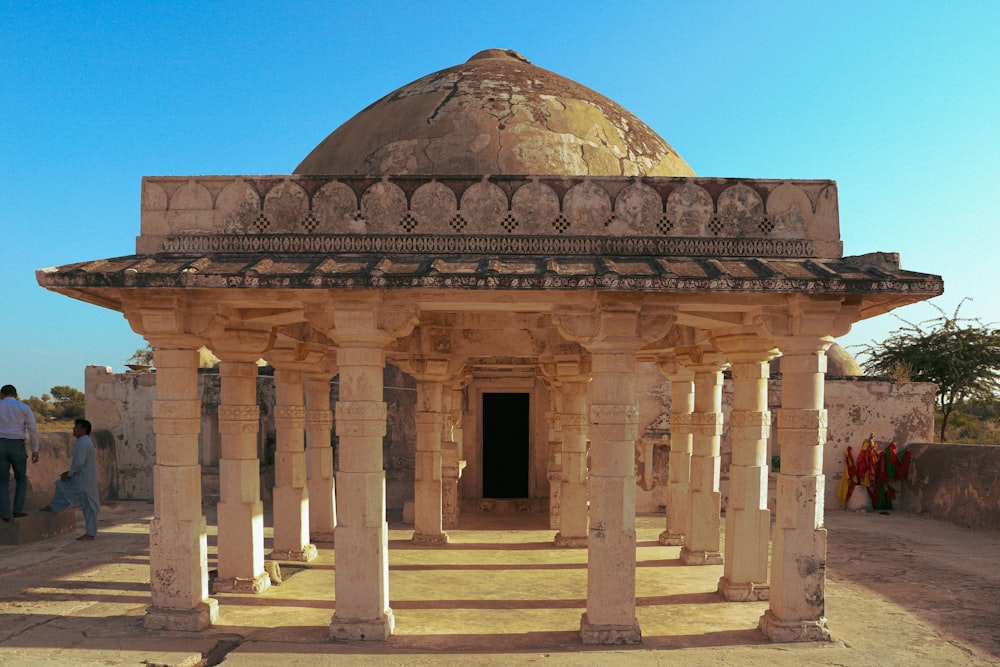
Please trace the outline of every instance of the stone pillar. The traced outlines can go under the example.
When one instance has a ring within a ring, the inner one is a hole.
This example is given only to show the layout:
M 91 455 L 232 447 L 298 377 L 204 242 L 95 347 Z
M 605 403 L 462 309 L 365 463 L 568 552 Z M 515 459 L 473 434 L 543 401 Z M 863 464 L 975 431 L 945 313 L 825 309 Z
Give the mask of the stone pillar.
M 442 529 L 457 529 L 459 521 L 459 484 L 464 462 L 462 458 L 462 422 L 464 403 L 462 390 L 453 386 L 446 389 L 448 407 L 445 411 L 441 450 L 442 506 Z
M 674 359 L 656 362 L 663 375 L 670 381 L 671 405 L 669 421 L 670 431 L 666 517 L 665 529 L 659 536 L 659 544 L 671 546 L 683 546 L 690 513 L 690 490 L 692 443 L 691 416 L 694 409 L 694 388 L 693 373 Z
M 549 390 L 549 410 L 544 414 L 548 428 L 547 457 L 547 467 L 546 474 L 549 485 L 549 528 L 557 531 L 560 526 L 561 498 L 562 468 L 562 441 L 560 425 L 560 416 L 561 390 L 555 382 L 547 383 Z
M 304 383 L 302 370 L 295 368 L 283 367 L 275 360 L 276 369 L 274 376 L 276 395 L 275 415 L 276 437 L 275 470 L 275 486 L 273 490 L 273 547 L 271 558 L 278 560 L 309 562 L 317 557 L 316 547 L 310 543 L 309 500 L 306 478 Z
M 641 632 L 635 614 L 635 570 L 636 548 L 635 517 L 635 445 L 638 434 L 638 409 L 634 384 L 636 362 L 634 350 L 592 350 L 592 380 L 589 386 L 591 454 L 592 458 L 589 485 L 591 502 L 588 550 L 588 583 L 587 610 L 581 621 L 581 635 L 584 643 L 639 643 Z
M 153 603 L 147 610 L 143 623 L 146 628 L 187 631 L 202 630 L 218 620 L 218 602 L 208 596 L 207 533 L 206 520 L 202 513 L 201 476 L 198 447 L 201 407 L 198 397 L 197 373 L 199 356 L 197 349 L 179 349 L 150 339 L 155 348 L 154 361 L 157 372 L 157 392 L 152 408 L 153 430 L 156 435 L 156 459 L 153 471 L 154 493 L 154 516 L 150 524 L 150 581 Z
M 767 383 L 769 376 L 769 362 L 778 352 L 758 337 L 726 336 L 714 341 L 715 345 L 730 360 L 734 385 L 734 406 L 730 418 L 730 429 L 732 445 L 732 461 L 730 469 L 730 490 L 725 521 L 725 572 L 719 582 L 718 591 L 728 601 L 755 601 L 768 599 L 768 558 L 770 527 L 770 513 L 767 507 L 767 484 L 768 478 L 767 445 L 771 423 L 767 400 Z
M 383 397 L 384 350 L 379 340 L 365 340 L 365 336 L 357 335 L 345 340 L 338 340 L 338 365 L 340 369 L 340 396 L 335 406 L 336 430 L 339 440 L 339 468 L 337 474 L 337 524 L 335 532 L 337 555 L 337 564 L 335 572 L 336 608 L 330 627 L 330 638 L 348 640 L 384 640 L 391 636 L 395 619 L 389 604 L 388 577 L 388 530 L 385 514 L 385 475 L 383 467 L 382 445 L 386 430 L 387 409 Z M 349 312 L 363 320 L 365 313 Z M 374 329 L 369 338 L 376 338 Z
M 588 543 L 588 481 L 587 442 L 588 438 L 587 383 L 578 379 L 560 381 L 561 402 L 559 415 L 561 442 L 561 476 L 559 532 L 555 536 L 555 547 L 586 547 Z
M 396 338 L 408 335 L 418 321 L 412 302 L 385 303 L 385 294 L 369 294 L 352 300 L 328 294 L 328 299 L 306 304 L 304 314 L 308 323 L 336 344 L 340 394 L 335 406 L 335 427 L 338 438 L 337 504 L 335 590 L 335 611 L 330 624 L 331 639 L 384 641 L 392 634 L 395 622 L 389 599 L 388 543 L 383 442 L 386 432 L 387 407 L 383 397 L 383 378 L 386 346 Z
M 260 593 L 270 588 L 270 578 L 264 570 L 263 535 L 263 507 L 260 498 L 260 464 L 258 454 L 259 409 L 257 402 L 257 366 L 253 359 L 234 360 L 238 356 L 219 349 L 216 354 L 224 359 L 219 365 L 221 384 L 221 403 L 219 409 L 219 427 L 221 436 L 220 483 L 220 499 L 217 512 L 218 528 L 218 575 L 213 585 L 214 591 Z
M 687 565 L 713 565 L 722 564 L 720 532 L 721 528 L 720 459 L 720 441 L 723 424 L 721 401 L 723 377 L 722 370 L 726 364 L 720 354 L 699 351 L 682 357 L 683 364 L 694 372 L 694 409 L 691 415 L 692 447 L 688 520 L 685 532 L 685 542 L 680 554 L 681 561 Z
M 802 336 L 778 341 L 782 354 L 782 406 L 777 415 L 778 437 L 781 453 L 781 466 L 777 485 L 776 522 L 773 540 L 770 600 L 769 608 L 760 619 L 759 628 L 770 639 L 783 642 L 830 640 L 830 635 L 825 617 L 825 575 L 827 536 L 823 523 L 825 478 L 822 473 L 824 443 L 827 438 L 827 415 L 824 404 L 825 351 L 832 342 L 831 338 Z
M 624 644 L 641 642 L 641 632 L 635 613 L 636 551 L 635 511 L 636 497 L 635 458 L 639 413 L 635 387 L 636 352 L 650 342 L 660 340 L 667 335 L 676 320 L 676 312 L 672 308 L 644 303 L 645 295 L 615 293 L 611 295 L 596 294 L 594 308 L 556 310 L 553 314 L 553 322 L 563 336 L 581 344 L 590 354 L 590 383 L 587 389 L 591 462 L 589 475 L 590 523 L 588 546 L 588 580 L 586 612 L 581 617 L 581 638 L 584 644 Z M 571 396 L 567 382 L 563 410 L 577 409 L 579 398 Z M 564 440 L 570 440 L 579 429 L 563 421 Z M 565 513 L 561 522 L 561 530 L 566 530 Z M 564 456 L 564 469 L 571 462 Z M 564 492 L 564 505 L 568 502 Z
M 335 487 L 331 435 L 333 424 L 333 414 L 330 408 L 330 380 L 335 372 L 324 372 L 316 374 L 308 374 L 305 381 L 305 420 L 307 450 L 307 487 L 309 499 L 309 530 L 311 539 L 320 542 L 333 542 L 336 519 Z
M 442 527 L 442 468 L 441 441 L 444 421 L 442 411 L 443 384 L 441 380 L 416 377 L 417 381 L 417 405 L 415 415 L 416 429 L 414 499 L 414 533 L 412 538 L 413 544 L 429 546 L 447 544 L 448 538 Z

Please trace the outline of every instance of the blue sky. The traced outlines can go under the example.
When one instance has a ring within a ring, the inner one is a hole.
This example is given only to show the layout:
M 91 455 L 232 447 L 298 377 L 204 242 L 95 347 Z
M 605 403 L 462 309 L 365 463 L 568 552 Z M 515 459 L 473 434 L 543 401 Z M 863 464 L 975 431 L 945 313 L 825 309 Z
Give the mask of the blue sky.
M 142 175 L 288 174 L 327 134 L 379 97 L 427 73 L 455 65 L 486 48 L 514 48 L 536 64 L 580 82 L 620 102 L 670 142 L 701 176 L 769 178 L 831 178 L 839 182 L 842 237 L 846 254 L 899 251 L 904 268 L 943 275 L 947 292 L 933 302 L 949 313 L 967 296 L 963 314 L 1000 323 L 996 257 L 1000 168 L 1000 2 L 748 2 L 472 2 L 110 2 L 84 3 L 0 0 L 0 149 L 2 254 L 0 382 L 16 384 L 23 398 L 62 384 L 84 389 L 84 366 L 98 364 L 120 369 L 142 342 L 120 314 L 48 292 L 36 285 L 35 269 L 133 253 L 139 229 L 139 194 Z M 847 346 L 882 339 L 901 323 L 888 315 L 858 325 L 838 342 Z M 915 305 L 896 312 L 919 322 L 937 314 L 929 305 Z

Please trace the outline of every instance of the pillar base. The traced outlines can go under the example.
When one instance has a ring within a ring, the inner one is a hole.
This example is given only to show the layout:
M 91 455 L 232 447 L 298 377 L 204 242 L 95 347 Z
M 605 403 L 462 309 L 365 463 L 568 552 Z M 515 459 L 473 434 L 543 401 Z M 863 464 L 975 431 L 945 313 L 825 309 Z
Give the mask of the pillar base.
M 819 620 L 807 620 L 787 622 L 781 622 L 769 608 L 760 618 L 758 628 L 766 637 L 775 642 L 805 642 L 832 641 L 825 617 L 821 617 Z
M 271 582 L 269 575 L 265 572 L 252 579 L 239 577 L 225 578 L 217 578 L 211 582 L 211 588 L 213 593 L 223 592 L 230 593 L 248 593 L 255 594 L 262 593 L 270 588 Z
M 585 536 L 581 537 L 568 536 L 564 536 L 560 533 L 557 533 L 554 539 L 554 546 L 561 548 L 587 548 L 589 543 L 589 538 Z
M 641 631 L 637 620 L 633 619 L 632 625 L 603 625 L 591 624 L 585 612 L 581 617 L 581 625 L 580 634 L 583 644 L 621 645 L 628 644 L 639 644 L 642 640 Z
M 147 608 L 143 623 L 144 628 L 154 630 L 189 631 L 200 631 L 217 622 L 219 614 L 218 603 L 214 598 L 208 598 L 191 609 L 177 609 L 152 606 Z
M 447 533 L 433 534 L 415 533 L 412 537 L 412 544 L 419 546 L 442 546 L 449 543 L 449 537 Z
M 674 534 L 664 531 L 659 536 L 658 541 L 660 545 L 667 546 L 683 546 L 685 535 L 683 534 Z
M 315 559 L 318 555 L 317 548 L 312 544 L 308 544 L 299 550 L 272 550 L 270 557 L 272 560 L 285 561 L 309 562 Z
M 326 544 L 335 544 L 335 534 L 332 530 L 331 532 L 310 532 L 310 539 L 315 542 Z
M 737 602 L 745 602 L 769 600 L 770 587 L 768 583 L 761 584 L 752 582 L 732 582 L 725 576 L 720 578 L 717 590 L 726 601 Z
M 724 558 L 721 552 L 701 551 L 696 551 L 683 547 L 680 553 L 680 560 L 685 565 L 720 565 L 724 564 Z
M 350 619 L 339 619 L 335 613 L 330 623 L 329 638 L 334 640 L 385 641 L 392 635 L 394 628 L 394 616 L 391 609 L 387 609 L 382 618 L 372 620 Z

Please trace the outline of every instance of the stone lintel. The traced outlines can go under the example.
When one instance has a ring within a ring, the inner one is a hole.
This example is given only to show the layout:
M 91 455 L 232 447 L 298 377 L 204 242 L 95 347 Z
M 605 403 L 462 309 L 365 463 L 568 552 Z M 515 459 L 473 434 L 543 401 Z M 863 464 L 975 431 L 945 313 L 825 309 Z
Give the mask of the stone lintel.
M 306 544 L 303 548 L 296 550 L 291 549 L 285 550 L 273 550 L 270 555 L 272 560 L 282 561 L 309 562 L 315 559 L 318 554 L 317 547 L 313 544 Z
M 621 645 L 642 643 L 642 636 L 638 621 L 634 619 L 632 625 L 628 626 L 622 625 L 603 625 L 591 624 L 585 612 L 581 617 L 581 625 L 580 634 L 583 644 Z
M 686 546 L 681 549 L 680 555 L 680 559 L 684 565 L 722 565 L 724 561 L 723 553 L 716 551 L 703 551 L 689 550 Z
M 727 577 L 723 576 L 719 581 L 717 592 L 727 601 L 734 602 L 748 602 L 769 600 L 770 586 L 768 583 L 741 582 L 733 582 Z
M 412 537 L 412 544 L 419 546 L 442 546 L 449 543 L 449 536 L 444 532 L 437 534 L 417 533 L 416 531 Z
M 684 546 L 685 536 L 683 533 L 671 533 L 668 531 L 664 531 L 659 534 L 658 541 L 660 545 L 667 546 Z
M 252 579 L 240 577 L 225 578 L 227 579 L 218 578 L 212 581 L 211 588 L 213 593 L 225 592 L 228 593 L 250 593 L 255 594 L 262 593 L 270 588 L 271 582 L 269 575 L 265 572 L 263 572 Z
M 556 534 L 554 541 L 554 546 L 560 548 L 584 548 L 588 547 L 589 541 L 589 537 L 585 536 L 563 536 L 561 532 Z
M 177 609 L 152 606 L 148 607 L 143 622 L 144 628 L 152 630 L 193 631 L 199 631 L 207 628 L 217 622 L 219 613 L 217 600 L 213 598 L 208 598 L 191 609 Z
M 778 619 L 772 610 L 768 609 L 760 618 L 758 628 L 766 637 L 775 642 L 803 642 L 832 641 L 825 617 L 815 620 L 806 620 L 787 622 L 783 622 Z
M 329 637 L 335 640 L 375 641 L 385 641 L 393 634 L 395 622 L 393 613 L 391 609 L 386 609 L 381 618 L 377 619 L 343 619 L 334 614 L 330 624 Z
M 310 532 L 310 539 L 314 542 L 325 544 L 335 544 L 335 533 L 326 531 L 317 531 L 315 532 Z

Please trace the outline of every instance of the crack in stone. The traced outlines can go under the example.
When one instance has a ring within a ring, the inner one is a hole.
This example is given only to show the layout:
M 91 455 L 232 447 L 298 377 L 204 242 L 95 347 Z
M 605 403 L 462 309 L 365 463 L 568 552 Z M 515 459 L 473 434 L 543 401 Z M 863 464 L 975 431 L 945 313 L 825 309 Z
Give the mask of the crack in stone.
M 215 667 L 224 661 L 228 654 L 240 646 L 246 639 L 239 635 L 229 638 L 219 639 L 214 646 L 208 653 L 204 654 L 202 660 L 198 663 L 197 667 Z
M 450 102 L 453 97 L 458 94 L 460 85 L 465 77 L 460 72 L 458 77 L 452 84 L 449 92 L 439 104 L 433 110 L 426 120 L 428 125 L 432 124 L 441 109 Z

